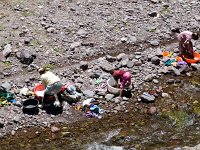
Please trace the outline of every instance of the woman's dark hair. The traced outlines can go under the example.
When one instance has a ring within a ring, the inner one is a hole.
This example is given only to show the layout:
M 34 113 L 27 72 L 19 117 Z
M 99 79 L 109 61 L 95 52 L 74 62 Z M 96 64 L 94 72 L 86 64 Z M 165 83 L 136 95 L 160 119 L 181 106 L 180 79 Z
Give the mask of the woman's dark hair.
M 197 40 L 198 40 L 199 37 L 197 33 L 192 33 L 192 39 Z
M 113 75 L 114 71 L 114 69 L 110 71 L 110 74 Z

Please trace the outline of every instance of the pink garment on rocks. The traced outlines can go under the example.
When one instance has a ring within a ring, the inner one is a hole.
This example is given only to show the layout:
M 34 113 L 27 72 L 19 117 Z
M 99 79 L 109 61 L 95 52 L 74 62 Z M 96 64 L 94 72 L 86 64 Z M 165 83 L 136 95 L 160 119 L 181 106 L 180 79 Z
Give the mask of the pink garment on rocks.
M 124 89 L 126 85 L 127 82 L 131 82 L 131 74 L 128 72 L 127 72 L 123 74 L 121 84 L 121 88 Z

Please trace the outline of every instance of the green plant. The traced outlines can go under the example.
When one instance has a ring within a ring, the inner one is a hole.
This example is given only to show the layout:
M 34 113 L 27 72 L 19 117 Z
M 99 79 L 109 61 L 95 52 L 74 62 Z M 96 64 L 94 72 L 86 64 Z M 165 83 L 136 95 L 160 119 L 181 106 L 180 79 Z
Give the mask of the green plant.
M 25 10 L 27 11 L 23 11 L 22 14 L 22 15 L 26 17 L 30 16 L 34 16 L 35 14 L 35 12 L 30 10 Z
M 54 69 L 56 67 L 52 64 L 44 64 L 42 68 L 47 69 Z
M 4 61 L 3 63 L 6 68 L 10 68 L 12 64 L 12 62 L 8 61 Z
M 53 50 L 57 52 L 60 52 L 61 50 L 61 48 L 54 48 Z

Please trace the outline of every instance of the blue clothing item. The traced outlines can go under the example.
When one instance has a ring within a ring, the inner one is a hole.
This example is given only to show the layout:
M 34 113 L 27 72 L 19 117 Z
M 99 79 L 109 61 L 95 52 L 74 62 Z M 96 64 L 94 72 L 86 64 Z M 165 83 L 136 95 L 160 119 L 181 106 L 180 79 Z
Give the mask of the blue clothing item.
M 93 112 L 97 114 L 99 114 L 99 108 L 100 110 L 99 106 L 95 105 L 91 104 L 93 105 L 90 105 L 90 110 Z
M 72 95 L 75 95 L 76 93 L 76 87 L 73 85 L 69 85 L 67 88 L 67 92 Z

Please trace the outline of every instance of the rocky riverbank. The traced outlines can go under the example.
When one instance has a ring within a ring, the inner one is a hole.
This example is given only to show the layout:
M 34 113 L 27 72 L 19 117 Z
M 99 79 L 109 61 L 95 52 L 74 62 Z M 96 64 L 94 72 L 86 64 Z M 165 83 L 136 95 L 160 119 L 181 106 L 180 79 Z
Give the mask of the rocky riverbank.
M 182 76 L 181 72 L 176 68 L 171 66 L 167 67 L 163 65 L 162 50 L 173 51 L 176 57 L 178 50 L 178 44 L 174 41 L 175 35 L 172 31 L 180 28 L 181 31 L 186 30 L 199 31 L 200 24 L 199 23 L 199 1 L 195 0 L 190 2 L 169 0 L 171 1 L 148 0 L 148 1 L 127 0 L 119 2 L 113 0 L 105 2 L 100 0 L 94 2 L 85 0 L 77 1 L 62 1 L 58 0 L 44 1 L 25 1 L 11 0 L 0 2 L 0 19 L 1 23 L 0 30 L 0 44 L 1 48 L 0 63 L 0 82 L 10 91 L 16 95 L 17 102 L 13 103 L 9 106 L 5 106 L 0 109 L 0 131 L 1 137 L 9 133 L 15 136 L 16 130 L 28 127 L 49 127 L 53 124 L 74 122 L 82 118 L 82 112 L 75 111 L 73 107 L 71 106 L 61 114 L 57 115 L 49 114 L 45 111 L 40 110 L 39 115 L 33 116 L 23 114 L 22 109 L 22 101 L 28 98 L 20 94 L 21 89 L 25 87 L 32 91 L 36 83 L 39 83 L 39 75 L 36 71 L 37 68 L 43 66 L 51 68 L 54 73 L 58 74 L 61 78 L 63 83 L 70 81 L 74 82 L 83 92 L 82 99 L 93 97 L 100 100 L 101 106 L 105 111 L 105 115 L 110 115 L 114 113 L 126 112 L 128 107 L 132 105 L 137 108 L 146 106 L 140 103 L 141 99 L 140 95 L 144 92 L 149 91 L 148 84 L 153 84 L 155 88 L 154 90 L 159 89 L 159 78 L 164 74 L 172 74 L 176 76 Z M 110 77 L 108 70 L 121 68 L 130 71 L 133 75 L 134 88 L 132 91 L 133 99 L 125 99 L 121 101 L 105 91 L 93 90 L 97 88 L 96 81 L 99 77 L 106 80 Z M 184 76 L 191 76 L 191 71 L 200 69 L 200 65 L 192 65 Z M 177 79 L 170 79 L 167 84 L 181 82 Z M 198 40 L 194 45 L 196 50 L 200 50 L 200 44 Z M 160 91 L 163 97 L 168 96 L 170 94 Z

